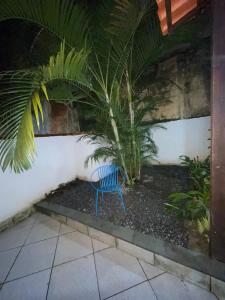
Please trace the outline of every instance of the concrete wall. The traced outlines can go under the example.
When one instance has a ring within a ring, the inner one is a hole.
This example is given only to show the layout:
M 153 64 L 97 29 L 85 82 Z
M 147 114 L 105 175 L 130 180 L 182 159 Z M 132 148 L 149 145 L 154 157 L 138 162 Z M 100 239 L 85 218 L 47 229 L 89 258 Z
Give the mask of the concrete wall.
M 146 114 L 145 121 L 153 120 L 160 121 L 194 118 L 195 117 L 206 116 L 210 116 L 210 78 L 211 74 L 210 67 L 210 47 L 206 47 L 206 49 L 201 49 L 197 51 L 190 49 L 189 50 L 169 58 L 159 63 L 155 72 L 156 82 L 149 85 L 145 88 L 139 96 L 142 98 L 148 97 L 157 100 L 158 105 L 156 111 Z
M 95 146 L 89 144 L 85 141 L 78 142 L 79 136 L 63 136 L 59 137 L 48 137 L 36 138 L 37 150 L 37 158 L 31 170 L 20 174 L 11 173 L 8 169 L 5 173 L 0 172 L 0 222 L 5 220 L 33 204 L 43 198 L 45 194 L 58 187 L 59 184 L 68 182 L 78 177 L 88 180 L 93 171 L 98 166 L 94 163 L 90 163 L 88 168 L 84 168 L 84 162 L 89 154 L 94 150 Z M 201 158 L 205 158 L 209 153 L 208 147 L 209 143 L 208 139 L 210 134 L 208 130 L 210 127 L 210 117 L 202 117 L 200 118 L 174 121 L 162 123 L 167 129 L 154 129 L 153 133 L 153 137 L 159 149 L 158 160 L 160 164 L 179 164 L 178 156 L 184 154 L 193 157 L 198 155 Z
M 201 117 L 200 118 L 196 118 L 160 123 L 160 125 L 164 125 L 165 129 L 159 129 L 157 128 L 153 130 L 153 139 L 158 147 L 158 163 L 163 164 L 180 164 L 179 155 L 186 155 L 193 158 L 194 157 L 199 156 L 200 160 L 205 158 L 211 153 L 209 148 L 210 144 L 210 117 Z
M 85 141 L 78 142 L 79 136 L 65 136 L 63 137 L 50 137 L 36 138 L 37 152 L 37 157 L 31 170 L 20 174 L 15 174 L 7 170 L 4 174 L 0 169 L 0 222 L 3 221 L 33 204 L 44 197 L 45 194 L 56 188 L 59 184 L 69 182 L 77 177 L 89 180 L 91 174 L 96 167 L 95 163 L 89 164 L 89 168 L 84 168 L 84 162 L 89 154 L 94 150 L 94 146 L 86 143 Z

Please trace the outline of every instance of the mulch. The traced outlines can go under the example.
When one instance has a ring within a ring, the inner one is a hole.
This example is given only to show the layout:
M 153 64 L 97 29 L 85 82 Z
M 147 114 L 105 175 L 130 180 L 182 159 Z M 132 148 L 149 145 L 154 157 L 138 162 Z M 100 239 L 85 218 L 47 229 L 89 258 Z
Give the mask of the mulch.
M 177 166 L 152 166 L 143 168 L 140 182 L 132 188 L 126 188 L 124 195 L 127 210 L 124 214 L 117 194 L 104 194 L 104 208 L 100 202 L 99 217 L 108 220 L 114 224 L 130 228 L 146 234 L 150 234 L 175 244 L 186 247 L 188 246 L 188 233 L 182 220 L 177 220 L 176 216 L 172 213 L 167 211 L 165 204 L 168 200 L 168 196 L 173 192 L 183 191 L 187 190 L 189 185 L 188 172 L 185 168 Z M 95 191 L 88 181 L 74 180 L 64 185 L 60 185 L 59 188 L 46 195 L 45 200 L 73 209 L 86 214 L 95 215 Z

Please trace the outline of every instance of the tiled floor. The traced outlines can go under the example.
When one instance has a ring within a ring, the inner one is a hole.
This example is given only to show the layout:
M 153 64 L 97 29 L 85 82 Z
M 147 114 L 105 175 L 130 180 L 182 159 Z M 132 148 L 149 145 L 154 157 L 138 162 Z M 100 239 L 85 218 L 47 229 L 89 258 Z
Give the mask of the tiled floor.
M 44 299 L 59 300 L 93 300 L 101 299 L 124 300 L 204 300 L 217 300 L 215 296 L 207 291 L 189 283 L 181 281 L 175 277 L 155 267 L 137 259 L 115 248 L 110 247 L 81 233 L 42 214 L 35 214 L 28 219 L 10 229 L 0 233 L 0 300 L 40 300 Z

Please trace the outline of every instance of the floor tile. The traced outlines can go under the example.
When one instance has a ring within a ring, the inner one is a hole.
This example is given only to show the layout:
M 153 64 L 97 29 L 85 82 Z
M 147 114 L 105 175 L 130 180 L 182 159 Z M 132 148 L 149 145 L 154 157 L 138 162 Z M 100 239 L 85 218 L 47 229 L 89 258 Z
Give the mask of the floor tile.
M 167 273 L 166 273 L 150 280 L 150 283 L 158 299 L 159 300 L 192 300 L 188 294 L 188 292 L 183 282 L 177 278 Z M 200 299 L 198 300 L 202 300 L 204 299 Z
M 13 264 L 16 257 L 20 250 L 20 248 L 16 248 L 16 249 L 9 250 L 4 252 L 0 252 L 0 283 L 4 281 L 10 269 Z
M 161 274 L 165 273 L 165 271 L 163 271 L 156 267 L 141 260 L 139 260 L 140 263 L 147 277 L 147 279 L 151 279 Z
M 111 300 L 157 300 L 157 299 L 151 287 L 148 282 L 144 282 L 144 283 L 138 285 L 127 290 L 109 298 Z
M 4 284 L 1 291 L 0 292 L 0 300 L 44 300 L 46 297 L 47 290 L 50 274 L 50 270 L 46 270 L 46 271 L 41 272 Z
M 110 247 L 110 246 L 104 243 L 94 239 L 92 239 L 94 251 L 95 252 L 105 249 Z
M 93 253 L 91 238 L 81 233 L 77 232 L 72 232 L 74 233 L 70 233 L 60 236 L 59 239 L 56 254 L 54 265 L 55 265 L 69 261 L 73 259 L 76 259 L 90 254 Z
M 56 236 L 59 234 L 60 224 L 59 222 L 46 216 L 45 218 L 45 215 L 43 220 L 41 219 L 40 221 L 40 217 L 32 229 L 26 242 L 26 244 L 43 240 L 51 238 Z
M 37 215 L 37 222 L 44 222 L 54 219 L 52 217 L 47 215 L 43 213 L 38 212 Z
M 72 232 L 77 231 L 75 229 L 64 224 L 61 224 L 60 230 L 59 234 L 63 234 Z
M 99 283 L 101 297 L 104 298 L 111 296 L 145 280 L 146 280 L 145 274 L 143 272 L 141 267 L 136 258 L 124 253 L 119 250 L 114 248 L 110 248 L 102 251 L 95 254 L 97 271 Z
M 6 230 L 0 233 L 0 251 L 3 251 L 21 246 L 23 245 L 35 221 L 35 217 L 32 217 L 32 216 L 27 219 L 17 224 L 13 227 Z
M 217 297 L 213 294 L 206 290 L 195 285 L 185 282 L 184 284 L 186 287 L 190 296 L 191 300 L 217 300 Z
M 28 245 L 22 249 L 13 267 L 8 276 L 7 281 L 27 275 L 36 272 L 43 270 L 52 266 L 52 264 L 54 256 L 56 246 L 57 238 L 53 238 L 45 241 Z
M 96 275 L 93 255 L 92 255 L 67 263 L 61 265 L 53 268 L 49 290 L 48 296 L 48 300 L 95 300 L 99 299 Z

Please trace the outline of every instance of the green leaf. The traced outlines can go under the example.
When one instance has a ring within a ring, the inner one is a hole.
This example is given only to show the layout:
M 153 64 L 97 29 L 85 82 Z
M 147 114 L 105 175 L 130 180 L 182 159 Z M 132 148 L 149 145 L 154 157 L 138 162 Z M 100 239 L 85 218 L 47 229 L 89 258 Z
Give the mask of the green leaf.
M 0 134 L 1 138 L 0 147 L 0 163 L 3 171 L 8 167 L 18 173 L 30 168 L 35 156 L 35 151 L 34 134 L 32 112 L 32 105 L 34 110 L 35 118 L 38 126 L 40 124 L 39 119 L 43 117 L 41 103 L 37 92 L 40 88 L 41 82 L 41 78 L 39 73 L 24 71 L 14 71 L 10 72 L 0 73 L 0 91 L 2 99 L 0 106 Z
M 49 64 L 46 66 L 40 67 L 41 72 L 43 75 L 44 84 L 54 80 L 66 80 L 71 82 L 71 84 L 76 84 L 80 83 L 84 85 L 89 86 L 90 82 L 87 76 L 87 64 L 88 56 L 90 52 L 89 50 L 83 49 L 77 52 L 73 47 L 66 55 L 65 42 L 64 40 L 60 45 L 60 49 L 56 56 L 51 56 L 49 60 Z M 47 94 L 46 90 L 43 92 Z
M 42 121 L 43 123 L 43 112 L 40 99 L 39 94 L 39 93 L 35 91 L 33 97 L 32 102 L 35 116 L 37 125 L 39 130 L 40 126 L 39 117 L 39 113 L 40 111 Z
M 44 28 L 58 37 L 62 40 L 65 39 L 67 44 L 77 49 L 81 49 L 85 43 L 88 30 L 88 19 L 85 13 L 84 9 L 80 9 L 78 5 L 75 5 L 73 1 L 63 0 L 9 0 L 5 1 L 0 1 L 0 21 L 4 21 L 10 19 L 15 19 L 26 20 L 30 22 L 35 23 L 43 28 Z

